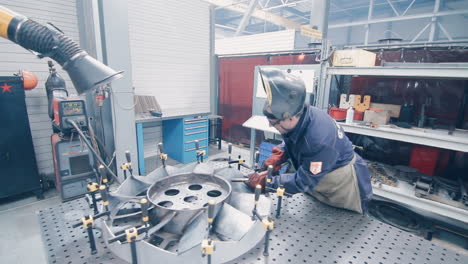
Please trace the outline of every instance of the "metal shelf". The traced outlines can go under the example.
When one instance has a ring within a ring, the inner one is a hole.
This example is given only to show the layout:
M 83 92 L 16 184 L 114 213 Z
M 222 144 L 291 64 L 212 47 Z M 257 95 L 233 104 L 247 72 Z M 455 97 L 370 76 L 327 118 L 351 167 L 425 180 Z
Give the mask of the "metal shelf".
M 376 128 L 355 124 L 338 123 L 344 128 L 345 132 L 347 132 L 370 136 L 372 136 L 389 139 L 400 141 L 429 146 L 464 152 L 468 152 L 468 131 L 456 129 L 453 133 L 453 135 L 448 135 L 448 130 L 439 129 L 431 130 L 433 129 L 410 128 L 411 129 L 397 127 L 392 125 L 380 126 Z
M 414 186 L 404 182 L 400 181 L 398 187 L 394 187 L 382 184 L 383 185 L 373 185 L 373 191 L 374 195 L 382 197 L 419 210 L 424 214 L 432 214 L 432 217 L 444 218 L 446 217 L 460 222 L 468 228 L 468 210 L 466 210 L 445 204 L 430 200 L 416 197 L 414 193 Z
M 468 79 L 468 67 L 465 63 L 463 66 L 455 66 L 455 64 L 448 66 L 438 65 L 440 64 L 433 65 L 417 66 L 414 63 L 410 66 L 385 66 L 363 67 L 327 67 L 327 75 L 348 75 L 371 76 L 403 77 L 415 77 L 438 78 Z

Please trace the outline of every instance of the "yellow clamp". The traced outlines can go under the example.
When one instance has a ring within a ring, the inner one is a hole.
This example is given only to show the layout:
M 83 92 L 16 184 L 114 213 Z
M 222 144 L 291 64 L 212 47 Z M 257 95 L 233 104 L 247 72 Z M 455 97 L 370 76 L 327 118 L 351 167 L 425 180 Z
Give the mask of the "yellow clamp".
M 279 187 L 278 187 L 276 191 L 276 194 L 279 196 L 284 196 L 285 192 L 285 188 Z
M 203 240 L 201 245 L 202 251 L 203 254 L 208 255 L 212 255 L 215 249 L 214 246 L 214 242 L 212 241 L 207 240 Z
M 120 168 L 123 170 L 128 170 L 128 168 L 127 163 L 123 163 Z
M 238 164 L 242 164 L 246 161 L 245 160 L 238 159 Z
M 87 228 L 88 228 L 88 225 L 91 224 L 91 227 L 94 227 L 94 220 L 92 215 L 87 216 L 89 217 L 84 217 L 81 219 L 84 227 Z
M 211 218 L 208 218 L 208 223 L 213 223 L 213 220 L 215 219 Z
M 272 179 L 271 181 L 271 178 L 267 178 L 266 181 L 267 183 L 271 183 Z
M 103 178 L 105 179 L 102 179 L 102 183 L 104 184 L 108 183 L 108 179 L 107 178 Z
M 87 184 L 87 188 L 88 192 L 93 192 L 97 191 L 99 187 L 97 183 L 92 182 Z
M 103 200 L 103 204 L 104 206 L 108 206 L 109 205 L 109 201 L 107 200 Z M 99 188 L 101 190 L 106 190 L 106 186 L 104 185 L 100 185 Z
M 264 226 L 265 230 L 273 230 L 274 226 L 274 221 L 270 220 L 270 219 L 266 217 L 261 221 L 263 228 Z
M 148 203 L 148 200 L 144 198 L 140 200 L 140 204 L 144 204 Z M 142 216 L 142 221 L 144 222 L 148 222 L 149 220 L 149 216 L 144 216 L 143 218 Z
M 197 155 L 201 156 L 205 156 L 206 155 L 206 151 L 204 150 L 198 150 L 197 153 Z
M 137 230 L 134 226 L 133 228 L 128 228 L 130 229 L 125 230 L 126 237 L 126 241 L 129 243 L 130 243 L 136 240 L 138 235 L 138 231 Z
M 160 159 L 163 160 L 167 160 L 168 159 L 168 155 L 164 153 L 160 153 Z

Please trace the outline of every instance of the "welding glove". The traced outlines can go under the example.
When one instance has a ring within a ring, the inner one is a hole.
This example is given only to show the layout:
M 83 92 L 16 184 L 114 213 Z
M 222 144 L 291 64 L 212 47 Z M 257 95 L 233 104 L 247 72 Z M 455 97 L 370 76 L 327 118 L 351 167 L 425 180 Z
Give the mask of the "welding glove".
M 249 177 L 248 181 L 245 182 L 250 188 L 255 189 L 257 184 L 262 186 L 262 191 L 266 190 L 265 189 L 265 187 L 266 177 L 268 173 L 267 171 L 262 171 L 264 172 L 256 172 L 249 175 Z
M 269 158 L 264 161 L 262 168 L 262 170 L 266 170 L 270 164 L 271 165 L 273 166 L 273 173 L 277 173 L 281 168 L 281 164 L 285 162 L 287 159 L 286 155 L 284 151 L 277 147 L 273 147 L 272 152 L 272 153 Z

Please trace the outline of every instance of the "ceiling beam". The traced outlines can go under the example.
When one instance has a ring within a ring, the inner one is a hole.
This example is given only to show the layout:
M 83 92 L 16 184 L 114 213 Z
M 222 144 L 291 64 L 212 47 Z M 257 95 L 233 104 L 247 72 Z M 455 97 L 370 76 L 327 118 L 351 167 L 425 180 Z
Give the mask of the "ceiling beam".
M 301 27 L 301 24 L 294 21 L 263 10 L 255 9 L 252 13 L 252 17 L 256 17 L 277 25 L 283 26 L 289 29 L 297 29 Z M 248 9 L 248 5 L 243 3 L 236 4 L 238 3 L 233 0 L 203 0 L 203 1 L 211 4 L 217 6 L 222 7 L 229 10 L 234 11 L 241 13 L 245 13 Z
M 251 0 L 249 3 L 248 9 L 245 12 L 241 20 L 235 33 L 235 36 L 238 36 L 244 31 L 245 27 L 249 22 L 250 18 L 252 14 L 256 8 L 257 4 L 258 4 L 259 0 Z

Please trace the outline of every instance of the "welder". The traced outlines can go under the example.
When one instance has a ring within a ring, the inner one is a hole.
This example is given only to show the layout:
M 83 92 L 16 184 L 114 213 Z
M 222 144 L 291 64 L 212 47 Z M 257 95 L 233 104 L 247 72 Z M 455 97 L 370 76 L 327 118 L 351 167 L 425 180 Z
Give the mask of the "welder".
M 325 112 L 313 106 L 305 106 L 306 91 L 304 82 L 298 77 L 275 68 L 260 68 L 260 74 L 267 97 L 263 111 L 271 126 L 275 128 L 282 134 L 283 140 L 282 144 L 274 147 L 271 156 L 264 162 L 263 168 L 272 165 L 277 175 L 266 181 L 267 171 L 256 172 L 250 175 L 246 184 L 253 188 L 259 183 L 265 190 L 274 190 L 281 186 L 289 194 L 308 193 L 320 201 L 332 206 L 346 209 L 360 213 L 364 213 L 372 196 L 372 189 L 369 172 L 366 163 L 358 154 L 354 152 L 352 144 L 345 134 L 342 128 Z M 281 165 L 289 159 L 295 168 L 295 173 L 278 174 Z

